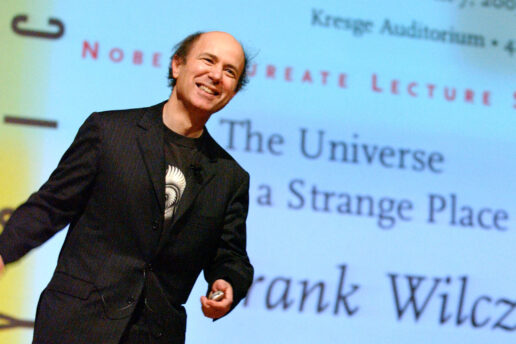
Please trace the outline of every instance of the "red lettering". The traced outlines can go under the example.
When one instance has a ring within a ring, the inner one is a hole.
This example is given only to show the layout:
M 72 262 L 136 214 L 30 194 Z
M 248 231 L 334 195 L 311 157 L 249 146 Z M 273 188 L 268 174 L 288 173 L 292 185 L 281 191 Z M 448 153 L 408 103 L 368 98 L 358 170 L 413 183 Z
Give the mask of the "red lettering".
M 417 97 L 418 95 L 414 90 L 415 86 L 416 88 L 418 84 L 415 82 L 413 82 L 408 85 L 407 90 L 409 94 L 410 95 L 414 97 Z
M 398 88 L 399 82 L 399 80 L 392 80 L 391 83 L 391 92 L 394 94 L 399 94 Z
M 342 73 L 339 76 L 339 86 L 342 88 L 347 88 L 346 80 L 347 76 L 346 74 Z
M 516 102 L 516 92 L 514 92 L 513 97 L 515 101 Z M 516 110 L 516 103 L 513 105 L 513 109 L 514 107 Z
M 285 80 L 291 82 L 292 80 L 291 73 L 292 75 L 292 67 L 286 67 L 285 70 Z
M 90 56 L 94 59 L 97 59 L 99 46 L 98 42 L 96 42 L 94 43 L 94 47 L 92 48 L 88 41 L 83 41 L 82 58 L 86 58 L 87 53 L 89 52 Z
M 491 104 L 490 99 L 490 92 L 488 91 L 484 91 L 483 94 L 483 98 L 482 96 L 483 102 L 482 100 L 483 104 L 483 105 L 488 106 L 492 105 Z
M 143 60 L 143 53 L 141 51 L 135 50 L 133 54 L 133 64 L 137 65 L 141 65 Z
M 327 81 L 327 76 L 328 78 L 329 72 L 327 71 L 321 71 L 320 74 L 321 72 L 322 80 L 322 84 L 325 85 L 326 85 Z
M 465 91 L 465 102 L 468 102 L 473 103 L 474 98 L 474 94 L 473 90 L 467 89 Z
M 435 85 L 431 84 L 427 84 L 426 86 L 427 86 L 429 93 L 428 92 L 429 98 L 433 98 L 433 92 L 435 88 Z
M 303 82 L 310 82 L 310 83 L 312 82 L 312 78 L 309 70 L 306 70 L 303 76 L 302 81 Z
M 271 65 L 267 65 L 266 72 L 266 76 L 270 78 L 275 78 L 275 72 L 276 70 L 275 66 Z
M 257 69 L 257 65 L 256 63 L 254 64 L 253 65 L 251 69 L 248 69 L 247 74 L 250 77 L 254 77 L 256 74 Z
M 110 59 L 114 62 L 118 63 L 119 62 L 123 60 L 124 54 L 122 50 L 118 48 L 114 48 L 110 51 L 109 55 Z
M 452 101 L 455 100 L 456 94 L 456 89 L 454 88 L 451 89 L 453 93 L 449 94 L 450 89 L 447 87 L 445 87 L 444 92 L 445 99 L 448 101 Z
M 152 64 L 153 66 L 158 68 L 161 67 L 160 58 L 161 60 L 161 53 L 154 53 L 153 55 Z
M 376 92 L 382 92 L 383 90 L 377 86 L 377 76 L 378 75 L 374 74 L 372 76 L 372 90 Z

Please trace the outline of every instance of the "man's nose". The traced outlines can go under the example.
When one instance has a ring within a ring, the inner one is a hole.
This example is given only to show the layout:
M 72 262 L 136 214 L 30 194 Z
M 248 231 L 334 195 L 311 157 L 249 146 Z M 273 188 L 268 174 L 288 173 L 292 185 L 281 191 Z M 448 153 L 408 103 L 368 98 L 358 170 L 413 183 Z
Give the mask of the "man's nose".
M 213 66 L 213 68 L 211 68 L 209 76 L 212 80 L 212 81 L 216 83 L 219 82 L 222 77 L 222 68 L 217 66 Z

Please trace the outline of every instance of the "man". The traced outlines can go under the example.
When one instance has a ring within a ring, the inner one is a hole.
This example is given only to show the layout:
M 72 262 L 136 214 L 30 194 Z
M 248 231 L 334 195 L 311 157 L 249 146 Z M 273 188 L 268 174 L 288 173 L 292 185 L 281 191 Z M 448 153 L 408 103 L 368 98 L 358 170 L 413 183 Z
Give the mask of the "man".
M 245 251 L 246 237 L 245 221 L 248 207 L 249 176 L 208 134 L 205 125 L 211 115 L 225 107 L 246 81 L 246 57 L 241 45 L 229 34 L 221 32 L 193 34 L 182 41 L 172 58 L 169 75 L 173 89 L 168 101 L 148 108 L 94 113 L 84 123 L 73 142 L 46 183 L 13 213 L 0 238 L 0 267 L 18 259 L 31 249 L 41 244 L 66 225 L 70 224 L 54 275 L 41 296 L 38 304 L 33 343 L 184 343 L 186 315 L 183 307 L 201 269 L 209 285 L 208 292 L 223 291 L 223 298 L 217 301 L 201 296 L 202 311 L 207 317 L 217 319 L 227 314 L 245 295 L 252 281 L 253 270 Z

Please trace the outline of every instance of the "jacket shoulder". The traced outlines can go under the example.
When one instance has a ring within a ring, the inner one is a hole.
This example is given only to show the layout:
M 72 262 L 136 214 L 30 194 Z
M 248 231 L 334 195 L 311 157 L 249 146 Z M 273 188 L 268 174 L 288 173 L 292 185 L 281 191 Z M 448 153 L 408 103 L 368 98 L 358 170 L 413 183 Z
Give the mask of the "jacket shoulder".
M 142 116 L 148 112 L 155 114 L 157 116 L 161 114 L 162 109 L 164 102 L 148 107 L 144 107 L 127 109 L 111 110 L 96 112 L 93 115 L 97 117 L 101 122 L 107 124 L 114 123 L 119 124 L 128 123 L 137 123 L 142 117 Z

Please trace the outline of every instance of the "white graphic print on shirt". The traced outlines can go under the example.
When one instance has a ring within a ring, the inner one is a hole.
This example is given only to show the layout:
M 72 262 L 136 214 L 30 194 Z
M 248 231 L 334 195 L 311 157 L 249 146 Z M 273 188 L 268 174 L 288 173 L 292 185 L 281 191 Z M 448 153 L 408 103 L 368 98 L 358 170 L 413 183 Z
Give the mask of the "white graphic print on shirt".
M 175 211 L 177 205 L 186 187 L 186 180 L 183 174 L 180 169 L 174 166 L 169 165 L 166 172 L 165 181 L 165 211 L 164 216 L 166 221 L 171 219 Z

